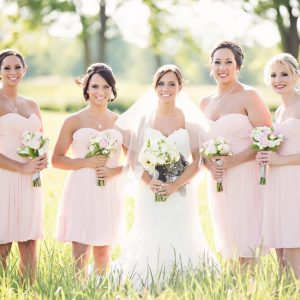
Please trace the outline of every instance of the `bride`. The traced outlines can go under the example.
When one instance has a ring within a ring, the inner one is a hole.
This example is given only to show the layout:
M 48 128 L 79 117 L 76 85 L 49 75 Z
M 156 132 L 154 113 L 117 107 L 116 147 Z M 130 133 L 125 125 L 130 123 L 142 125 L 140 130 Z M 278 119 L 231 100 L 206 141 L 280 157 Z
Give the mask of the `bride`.
M 204 125 L 200 126 L 195 124 L 200 124 L 203 119 L 199 113 L 196 106 L 186 97 L 181 93 L 183 80 L 180 70 L 174 65 L 164 65 L 158 69 L 153 78 L 153 85 L 155 92 L 149 92 L 120 117 L 116 125 L 123 130 L 125 142 L 127 139 L 129 163 L 138 181 L 134 223 L 123 247 L 121 259 L 123 275 L 130 277 L 135 285 L 148 286 L 152 284 L 160 283 L 167 278 L 171 271 L 178 270 L 186 271 L 190 268 L 204 267 L 207 263 L 211 267 L 214 260 L 205 240 L 200 223 L 196 188 L 192 180 L 198 171 L 199 159 L 199 137 Z M 164 138 L 169 142 L 173 142 L 188 164 L 182 174 L 172 182 L 164 182 L 155 178 L 140 165 L 138 157 L 145 140 Z M 155 202 L 155 193 L 165 196 L 167 201 Z M 127 133 L 131 132 L 129 139 Z

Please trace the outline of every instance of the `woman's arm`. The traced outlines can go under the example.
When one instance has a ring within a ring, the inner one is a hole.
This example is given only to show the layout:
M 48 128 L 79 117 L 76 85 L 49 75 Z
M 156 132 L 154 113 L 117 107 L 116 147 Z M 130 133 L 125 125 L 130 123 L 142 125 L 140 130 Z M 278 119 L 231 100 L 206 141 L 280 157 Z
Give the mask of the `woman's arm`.
M 2 154 L 0 154 L 0 168 L 15 172 L 17 172 L 27 174 L 32 174 L 36 172 L 40 171 L 46 167 L 47 165 L 46 157 L 44 156 L 39 157 L 32 159 L 31 159 L 24 163 L 13 160 L 7 157 Z
M 199 170 L 199 162 L 200 158 L 199 149 L 195 149 L 192 151 L 192 155 L 193 161 L 178 178 L 173 182 L 167 183 L 163 183 L 161 186 L 160 192 L 163 194 L 167 195 L 171 194 L 175 192 L 190 181 L 197 173 Z
M 53 167 L 66 170 L 75 170 L 80 169 L 86 167 L 95 168 L 106 165 L 107 158 L 100 156 L 94 156 L 90 158 L 69 158 L 66 154 L 72 142 L 73 138 L 73 134 L 76 130 L 78 125 L 78 116 L 74 115 L 66 119 L 62 127 L 56 144 L 53 152 L 52 159 L 52 163 Z
M 27 174 L 31 174 L 42 170 L 47 167 L 47 156 L 45 155 L 32 159 L 29 160 L 23 163 L 14 160 L 9 158 L 2 154 L 0 154 L 0 168 L 16 172 Z M 41 115 L 39 107 L 37 103 L 31 100 L 26 99 L 27 103 L 30 107 L 30 111 L 31 111 L 37 115 L 40 119 L 42 124 Z M 42 129 L 42 125 L 41 126 Z
M 300 165 L 300 153 L 293 154 L 289 155 L 281 155 L 275 152 L 269 151 L 259 151 L 256 156 L 256 159 L 260 165 L 270 165 L 275 166 L 294 165 Z
M 253 127 L 264 126 L 268 126 L 268 127 L 272 126 L 272 122 L 270 112 L 268 108 L 259 95 L 255 90 L 247 90 L 243 92 L 243 97 L 245 97 L 245 104 L 248 117 Z M 231 156 L 225 156 L 215 157 L 211 160 L 214 162 L 217 160 L 221 160 L 224 164 L 216 167 L 223 170 L 234 167 L 240 164 L 251 160 L 255 157 L 256 151 L 252 150 L 249 144 L 249 148 L 239 153 L 235 154 Z

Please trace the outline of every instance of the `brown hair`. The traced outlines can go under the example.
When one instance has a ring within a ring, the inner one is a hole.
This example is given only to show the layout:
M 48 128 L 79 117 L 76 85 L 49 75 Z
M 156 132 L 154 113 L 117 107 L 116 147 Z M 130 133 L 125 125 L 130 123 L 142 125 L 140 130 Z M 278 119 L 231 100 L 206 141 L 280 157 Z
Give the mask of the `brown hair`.
M 1 68 L 3 61 L 6 57 L 11 56 L 15 56 L 19 58 L 23 67 L 25 68 L 26 66 L 25 61 L 23 57 L 20 53 L 13 49 L 5 49 L 0 52 L 0 68 Z
M 237 43 L 230 41 L 223 41 L 221 42 L 215 46 L 215 47 L 211 52 L 211 60 L 213 60 L 213 57 L 216 51 L 220 49 L 229 49 L 233 52 L 235 59 L 236 62 L 239 69 L 242 67 L 244 56 L 243 52 L 241 48 Z
M 110 67 L 104 63 L 95 63 L 91 65 L 90 65 L 87 70 L 85 75 L 81 78 L 79 78 L 75 79 L 75 82 L 83 87 L 83 95 L 86 101 L 89 99 L 88 88 L 91 79 L 94 74 L 97 74 L 101 76 L 108 84 L 112 89 L 113 94 L 114 98 L 109 101 L 113 101 L 117 96 L 116 84 L 116 80 L 112 71 L 111 67 Z
M 161 66 L 154 74 L 152 83 L 155 89 L 157 87 L 158 83 L 163 76 L 167 73 L 169 72 L 173 72 L 176 75 L 179 85 L 182 86 L 184 80 L 183 79 L 181 72 L 177 66 L 172 64 L 168 64 Z

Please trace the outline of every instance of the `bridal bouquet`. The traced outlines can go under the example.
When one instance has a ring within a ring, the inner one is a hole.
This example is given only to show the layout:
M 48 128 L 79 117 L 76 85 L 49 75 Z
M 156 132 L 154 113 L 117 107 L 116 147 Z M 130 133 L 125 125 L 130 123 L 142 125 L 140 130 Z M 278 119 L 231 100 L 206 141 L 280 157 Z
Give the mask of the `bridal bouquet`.
M 160 180 L 164 182 L 172 182 L 176 180 L 183 172 L 189 163 L 184 159 L 183 155 L 179 152 L 175 144 L 175 143 L 170 142 L 165 138 L 161 138 L 157 139 L 153 139 L 155 138 L 146 140 L 139 155 L 139 161 L 142 165 L 144 169 L 148 171 L 153 177 Z M 155 202 L 163 202 L 168 198 L 164 195 L 159 193 L 155 193 Z
M 283 137 L 282 135 L 275 132 L 273 127 L 261 126 L 263 127 L 257 127 L 252 130 L 251 139 L 252 137 L 253 142 L 251 146 L 252 149 L 259 151 L 277 151 L 283 141 Z M 266 183 L 266 165 L 261 165 L 260 168 L 260 185 L 265 185 Z
M 35 132 L 25 131 L 23 134 L 22 146 L 16 150 L 20 157 L 26 158 L 30 158 L 32 159 L 43 155 L 48 152 L 49 142 L 49 140 L 43 133 L 39 132 Z M 37 172 L 33 174 L 32 179 L 32 185 L 35 187 L 40 187 L 41 183 L 40 172 Z
M 229 144 L 228 143 L 224 137 L 216 137 L 218 138 L 208 140 L 208 141 L 203 144 L 203 147 L 200 152 L 203 156 L 204 157 L 210 159 L 216 156 L 225 156 L 232 155 Z M 222 192 L 223 188 L 222 179 L 221 179 L 217 181 L 217 192 Z M 216 159 L 216 164 L 221 166 L 223 164 L 222 160 L 218 159 L 217 161 Z
M 112 153 L 116 152 L 116 150 L 117 140 L 113 138 L 112 137 L 110 133 L 106 132 L 99 132 L 101 133 L 93 134 L 90 136 L 88 149 L 91 150 L 86 154 L 85 158 L 89 158 L 97 155 L 101 155 L 106 157 L 109 158 Z M 100 186 L 105 186 L 105 182 L 104 179 L 98 178 L 97 179 L 97 185 Z

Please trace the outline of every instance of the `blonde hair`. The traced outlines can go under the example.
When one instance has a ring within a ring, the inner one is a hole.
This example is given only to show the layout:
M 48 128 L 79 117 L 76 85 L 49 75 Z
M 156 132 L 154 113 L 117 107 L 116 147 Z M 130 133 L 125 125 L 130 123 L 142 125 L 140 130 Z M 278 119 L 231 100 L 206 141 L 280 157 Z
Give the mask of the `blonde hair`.
M 266 84 L 270 85 L 270 75 L 272 67 L 275 64 L 280 64 L 284 66 L 290 71 L 293 76 L 298 76 L 298 78 L 297 83 L 300 79 L 299 75 L 300 75 L 299 65 L 295 57 L 288 53 L 280 53 L 269 60 L 265 66 L 264 71 L 264 80 Z

